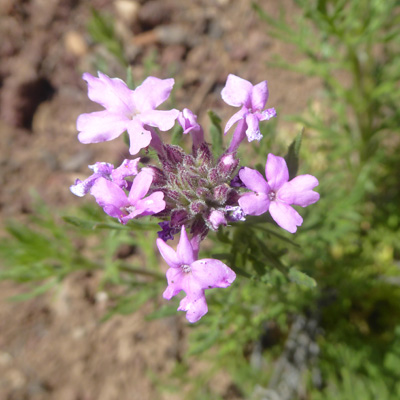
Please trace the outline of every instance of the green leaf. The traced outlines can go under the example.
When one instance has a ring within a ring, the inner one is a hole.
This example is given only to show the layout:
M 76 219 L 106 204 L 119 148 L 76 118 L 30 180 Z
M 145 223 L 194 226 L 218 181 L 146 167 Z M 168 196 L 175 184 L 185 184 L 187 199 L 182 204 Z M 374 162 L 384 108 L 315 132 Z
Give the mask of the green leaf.
M 222 150 L 223 142 L 223 132 L 221 126 L 221 118 L 215 113 L 211 110 L 207 112 L 211 122 L 210 131 L 213 151 L 217 156 L 221 154 Z
M 289 271 L 288 276 L 290 280 L 300 285 L 305 286 L 309 288 L 313 288 L 317 286 L 317 284 L 315 280 L 306 274 L 294 268 L 290 268 Z
M 135 88 L 135 86 L 133 78 L 132 69 L 130 65 L 127 67 L 127 71 L 126 73 L 127 77 L 126 79 L 126 83 L 129 89 L 134 90 Z
M 26 293 L 22 293 L 14 296 L 9 299 L 16 302 L 29 300 L 33 298 L 46 292 L 55 286 L 58 282 L 56 278 L 53 278 L 48 281 L 38 286 L 34 289 Z
M 90 230 L 94 229 L 94 225 L 95 226 L 97 222 L 93 221 L 83 220 L 77 217 L 71 216 L 65 216 L 63 217 L 62 217 L 64 221 L 79 228 Z
M 218 339 L 220 334 L 218 330 L 215 329 L 210 331 L 207 335 L 202 338 L 202 340 L 198 340 L 195 344 L 191 346 L 190 350 L 188 352 L 188 356 L 191 356 L 195 355 L 200 354 L 212 347 L 215 344 Z
M 304 127 L 301 132 L 297 135 L 295 139 L 291 144 L 288 149 L 288 152 L 285 157 L 284 157 L 288 167 L 289 173 L 289 180 L 293 179 L 297 174 L 298 169 L 299 165 L 299 153 L 301 145 L 302 137 L 304 131 Z

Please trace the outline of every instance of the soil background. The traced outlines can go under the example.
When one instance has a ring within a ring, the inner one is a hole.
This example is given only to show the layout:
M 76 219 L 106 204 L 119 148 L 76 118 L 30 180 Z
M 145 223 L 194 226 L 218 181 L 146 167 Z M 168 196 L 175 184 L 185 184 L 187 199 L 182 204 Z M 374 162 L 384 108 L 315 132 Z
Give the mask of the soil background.
M 198 114 L 200 122 L 207 126 L 207 110 L 214 109 L 226 122 L 234 110 L 223 103 L 220 92 L 230 72 L 256 83 L 268 79 L 270 94 L 268 106 L 277 108 L 279 116 L 278 128 L 283 129 L 290 127 L 281 116 L 304 111 L 309 100 L 320 93 L 320 82 L 267 65 L 278 54 L 296 63 L 298 58 L 292 47 L 268 36 L 266 26 L 253 11 L 249 0 L 201 0 L 191 1 L 169 0 L 138 1 L 120 0 L 0 0 L 0 208 L 0 228 L 8 218 L 23 219 L 32 212 L 31 190 L 35 189 L 51 208 L 58 209 L 80 204 L 83 200 L 74 197 L 68 189 L 76 178 L 88 176 L 87 165 L 101 160 L 117 164 L 129 155 L 122 141 L 85 145 L 78 143 L 75 122 L 78 114 L 99 109 L 87 99 L 87 87 L 81 76 L 84 71 L 95 73 L 94 67 L 99 59 L 107 63 L 109 75 L 125 78 L 126 70 L 107 50 L 104 45 L 93 43 L 87 28 L 93 9 L 114 17 L 116 31 L 137 83 L 146 77 L 149 60 L 157 67 L 151 73 L 161 78 L 174 76 L 177 82 L 175 93 L 177 108 L 187 107 Z M 24 292 L 25 287 L 11 282 L 0 282 L 0 400 L 117 400 L 184 399 L 186 388 L 177 393 L 159 392 L 156 377 L 167 377 L 184 351 L 188 328 L 183 315 L 154 321 L 146 321 L 147 306 L 129 316 L 116 316 L 104 323 L 99 322 L 107 308 L 107 300 L 97 294 L 101 272 L 73 274 L 66 279 L 58 290 L 25 302 L 10 302 L 9 297 Z M 222 372 L 208 385 L 225 399 L 243 399 L 227 375 Z M 299 13 L 291 1 L 263 0 L 258 3 L 271 14 L 278 15 L 282 6 L 290 17 Z M 203 367 L 194 362 L 192 366 L 193 374 Z

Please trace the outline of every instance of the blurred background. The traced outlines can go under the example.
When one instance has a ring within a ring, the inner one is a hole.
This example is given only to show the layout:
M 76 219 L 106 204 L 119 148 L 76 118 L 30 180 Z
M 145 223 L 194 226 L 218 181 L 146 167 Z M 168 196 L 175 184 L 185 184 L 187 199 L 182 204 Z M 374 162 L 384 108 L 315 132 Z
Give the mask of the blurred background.
M 239 399 L 262 400 L 331 399 L 394 400 L 400 398 L 400 183 L 399 179 L 400 11 L 398 0 L 286 0 L 282 1 L 214 0 L 179 1 L 175 0 L 0 0 L 0 332 L 0 398 L 8 400 L 128 400 Z M 99 108 L 88 100 L 82 73 L 98 71 L 123 79 L 136 86 L 149 75 L 176 80 L 169 106 L 192 109 L 205 129 L 212 127 L 207 110 L 215 110 L 224 125 L 235 110 L 225 105 L 219 95 L 230 72 L 253 82 L 268 81 L 270 96 L 267 107 L 276 107 L 279 117 L 266 124 L 259 146 L 246 145 L 239 155 L 244 165 L 264 164 L 269 151 L 281 156 L 303 129 L 299 174 L 310 173 L 319 179 L 320 202 L 300 212 L 306 221 L 295 236 L 284 233 L 268 222 L 259 227 L 232 228 L 211 236 L 204 254 L 228 254 L 227 259 L 244 271 L 232 287 L 209 296 L 210 312 L 193 327 L 176 311 L 178 300 L 167 303 L 161 297 L 166 281 L 153 244 L 157 225 L 149 220 L 135 226 L 134 231 L 119 229 L 96 208 L 93 199 L 76 199 L 69 191 L 70 184 L 89 175 L 88 165 L 102 160 L 117 165 L 130 155 L 122 140 L 84 146 L 77 141 L 76 116 Z M 300 273 L 282 271 L 282 266 L 295 267 Z

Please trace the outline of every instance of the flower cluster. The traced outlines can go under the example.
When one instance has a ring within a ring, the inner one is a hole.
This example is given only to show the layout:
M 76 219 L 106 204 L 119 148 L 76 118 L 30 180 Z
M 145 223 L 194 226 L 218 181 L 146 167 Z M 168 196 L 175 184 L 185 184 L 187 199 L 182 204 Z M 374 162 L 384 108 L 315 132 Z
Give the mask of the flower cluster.
M 268 98 L 268 88 L 266 80 L 254 86 L 250 82 L 231 74 L 221 94 L 226 104 L 242 108 L 230 118 L 225 128 L 225 134 L 236 124 L 230 145 L 220 157 L 215 157 L 209 144 L 205 141 L 203 129 L 197 121 L 197 117 L 189 109 L 164 111 L 155 109 L 169 97 L 175 80 L 150 77 L 134 90 L 130 90 L 123 81 L 99 73 L 97 78 L 86 72 L 82 77 L 88 84 L 88 95 L 90 99 L 104 107 L 103 111 L 80 115 L 77 121 L 78 137 L 82 143 L 95 143 L 115 139 L 124 132 L 128 133 L 130 143 L 129 154 L 136 155 L 142 149 L 153 148 L 157 154 L 159 165 L 147 165 L 140 168 L 140 157 L 125 161 L 116 169 L 112 164 L 101 162 L 88 166 L 94 173 L 84 181 L 78 180 L 69 188 L 75 195 L 80 196 L 90 193 L 107 214 L 125 224 L 132 219 L 150 215 L 159 218 L 161 229 L 158 233 L 157 246 L 162 256 L 170 267 L 167 272 L 168 285 L 163 296 L 168 300 L 183 290 L 186 295 L 180 302 L 179 310 L 186 311 L 186 317 L 192 323 L 197 321 L 208 311 L 204 291 L 208 289 L 229 287 L 236 278 L 234 271 L 217 259 L 198 259 L 199 246 L 210 230 L 214 231 L 233 222 L 242 221 L 249 215 L 257 216 L 269 212 L 279 226 L 293 234 L 302 223 L 302 217 L 290 205 L 305 207 L 319 200 L 319 194 L 313 190 L 319 183 L 312 175 L 300 175 L 289 181 L 289 172 L 284 158 L 268 154 L 265 171 L 265 178 L 256 170 L 241 166 L 237 154 L 238 148 L 246 137 L 250 141 L 262 139 L 258 123 L 276 116 L 275 108 L 265 109 Z M 163 143 L 157 129 L 168 132 L 176 122 L 181 126 L 184 134 L 190 133 L 193 145 L 191 153 L 187 154 L 181 147 Z M 176 251 L 165 243 L 179 233 L 180 239 Z

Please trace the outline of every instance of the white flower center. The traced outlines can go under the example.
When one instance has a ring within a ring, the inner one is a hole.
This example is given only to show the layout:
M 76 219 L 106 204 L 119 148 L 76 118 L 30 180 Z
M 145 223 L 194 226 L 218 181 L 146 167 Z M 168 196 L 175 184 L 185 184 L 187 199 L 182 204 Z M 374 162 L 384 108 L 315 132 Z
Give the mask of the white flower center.
M 125 209 L 129 214 L 135 211 L 136 209 L 136 207 L 134 206 L 129 206 L 125 207 Z M 121 210 L 123 209 L 122 207 Z
M 270 201 L 275 201 L 276 199 L 276 192 L 272 191 L 268 194 L 268 196 Z
M 191 272 L 191 268 L 190 265 L 184 264 L 182 265 L 181 266 L 181 267 L 185 273 L 187 273 Z

